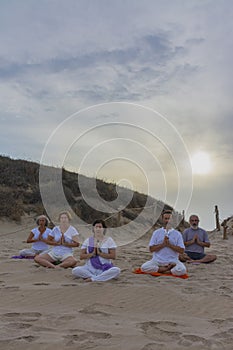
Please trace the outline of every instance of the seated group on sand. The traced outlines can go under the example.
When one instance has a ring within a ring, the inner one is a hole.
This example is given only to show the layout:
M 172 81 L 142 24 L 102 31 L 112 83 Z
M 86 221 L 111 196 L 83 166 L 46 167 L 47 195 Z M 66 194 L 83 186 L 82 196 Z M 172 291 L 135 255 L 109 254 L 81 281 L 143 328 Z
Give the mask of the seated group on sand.
M 74 256 L 74 248 L 79 247 L 79 233 L 70 223 L 71 217 L 68 211 L 64 211 L 59 214 L 59 225 L 55 226 L 52 230 L 48 228 L 48 219 L 45 215 L 40 215 L 36 222 L 38 226 L 31 231 L 26 243 L 32 243 L 31 249 L 25 249 L 19 252 L 21 256 L 33 256 L 36 263 L 42 266 L 55 269 L 72 267 L 72 275 L 77 278 L 83 278 L 86 282 L 101 281 L 106 281 L 118 277 L 121 269 L 113 265 L 112 260 L 116 260 L 116 244 L 112 238 L 106 236 L 106 223 L 102 220 L 95 220 L 92 225 L 93 231 L 93 235 L 88 238 L 82 243 L 80 256 L 80 260 L 85 260 L 84 266 L 77 266 L 77 261 Z M 199 220 L 197 215 L 190 215 L 190 228 L 186 229 L 182 235 L 179 231 L 172 228 L 172 211 L 164 211 L 162 214 L 163 227 L 158 229 L 153 232 L 149 245 L 149 250 L 152 254 L 152 259 L 142 264 L 141 268 L 142 272 L 150 273 L 154 272 L 165 273 L 170 273 L 177 276 L 181 276 L 186 274 L 187 270 L 184 262 L 197 264 L 202 263 L 208 263 L 215 260 L 217 256 L 204 253 L 204 248 L 210 246 L 210 244 L 207 232 L 198 226 Z

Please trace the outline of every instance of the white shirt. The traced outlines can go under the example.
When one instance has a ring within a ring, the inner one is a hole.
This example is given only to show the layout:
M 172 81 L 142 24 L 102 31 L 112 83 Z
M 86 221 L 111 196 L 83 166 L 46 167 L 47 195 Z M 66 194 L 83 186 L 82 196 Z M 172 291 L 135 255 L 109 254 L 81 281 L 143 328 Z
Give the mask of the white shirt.
M 101 252 L 106 253 L 110 252 L 109 251 L 109 249 L 116 249 L 117 247 L 116 243 L 114 241 L 111 237 L 106 237 L 102 242 L 99 248 L 101 249 Z M 81 249 L 86 249 L 87 254 L 88 253 L 89 239 L 88 237 L 83 243 L 81 247 Z M 104 258 L 100 256 L 99 255 L 100 262 L 103 264 L 107 263 L 111 263 L 111 260 L 109 259 Z M 86 263 L 87 265 L 92 267 L 92 265 L 89 258 L 88 258 Z
M 165 235 L 166 236 L 168 236 L 171 244 L 183 248 L 185 248 L 182 236 L 180 232 L 174 229 L 171 229 L 167 231 L 163 228 L 162 228 L 155 230 L 152 235 L 149 245 L 150 246 L 161 244 L 163 243 Z M 153 259 L 160 263 L 166 263 L 175 262 L 177 261 L 179 257 L 179 253 L 175 251 L 168 247 L 164 247 L 157 252 L 153 252 Z
M 41 241 L 37 241 L 32 244 L 32 248 L 36 250 L 44 250 L 49 249 L 49 247 L 46 243 Z M 35 240 L 39 238 L 40 232 L 38 227 L 35 228 L 30 231 L 33 233 L 33 237 Z M 46 227 L 46 230 L 43 232 L 42 237 L 42 238 L 47 240 L 49 234 L 52 232 L 51 229 L 50 229 Z
M 74 242 L 73 241 L 73 237 L 79 235 L 78 231 L 72 226 L 69 226 L 67 230 L 64 234 L 64 238 L 65 242 L 70 243 Z M 64 255 L 62 254 L 73 252 L 73 248 L 64 246 L 62 245 L 58 245 L 60 246 L 54 246 L 52 249 L 53 252 L 58 255 Z M 59 226 L 55 226 L 50 234 L 54 239 L 55 242 L 59 242 L 61 238 L 62 234 Z

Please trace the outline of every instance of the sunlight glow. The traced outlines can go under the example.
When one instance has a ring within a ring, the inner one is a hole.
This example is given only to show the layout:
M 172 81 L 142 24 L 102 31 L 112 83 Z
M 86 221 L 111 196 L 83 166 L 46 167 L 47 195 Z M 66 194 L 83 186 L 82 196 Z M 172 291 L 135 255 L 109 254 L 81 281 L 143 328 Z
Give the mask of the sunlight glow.
M 208 153 L 200 151 L 200 152 L 195 153 L 191 158 L 191 162 L 193 174 L 208 174 L 211 170 L 212 167 L 211 164 L 210 158 Z

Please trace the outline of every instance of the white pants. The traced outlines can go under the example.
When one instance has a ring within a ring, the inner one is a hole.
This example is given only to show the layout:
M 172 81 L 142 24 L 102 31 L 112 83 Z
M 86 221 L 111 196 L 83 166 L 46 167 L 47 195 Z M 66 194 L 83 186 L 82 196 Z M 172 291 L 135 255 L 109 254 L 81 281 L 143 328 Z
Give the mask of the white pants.
M 88 266 L 85 265 L 83 266 L 76 267 L 72 269 L 72 273 L 74 277 L 86 279 L 87 278 L 91 278 L 92 281 L 106 281 L 118 277 L 121 271 L 120 272 L 120 268 L 116 267 L 112 267 L 109 269 L 105 271 L 103 271 L 99 269 L 92 269 L 90 272 L 90 268 L 89 270 Z
M 37 254 L 44 253 L 48 252 L 48 249 L 42 250 L 38 250 L 31 248 L 29 249 L 24 249 L 19 252 L 19 255 L 22 256 L 35 256 Z
M 158 272 L 160 266 L 165 266 L 163 265 L 158 263 L 156 260 L 152 259 L 152 260 L 146 262 L 141 266 L 141 270 L 145 272 Z M 180 276 L 186 274 L 187 271 L 185 265 L 181 262 L 178 260 L 175 262 L 176 264 L 177 265 L 170 270 L 173 275 Z

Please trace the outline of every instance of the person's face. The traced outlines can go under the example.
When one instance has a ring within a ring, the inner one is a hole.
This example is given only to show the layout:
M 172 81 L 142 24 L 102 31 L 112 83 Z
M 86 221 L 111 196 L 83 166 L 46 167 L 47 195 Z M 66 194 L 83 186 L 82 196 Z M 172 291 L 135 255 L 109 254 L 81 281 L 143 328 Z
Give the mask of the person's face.
M 101 223 L 97 223 L 93 228 L 94 234 L 96 239 L 102 239 L 104 235 L 104 229 Z
M 66 214 L 62 214 L 60 217 L 60 223 L 64 224 L 68 224 L 69 223 L 69 219 L 67 215 Z
M 45 226 L 46 222 L 46 219 L 45 218 L 41 218 L 38 220 L 39 226 Z
M 172 214 L 164 214 L 163 217 L 163 223 L 165 227 L 171 227 L 172 225 Z
M 199 222 L 199 218 L 195 216 L 192 216 L 190 219 L 190 225 L 193 229 L 197 229 L 198 227 Z

